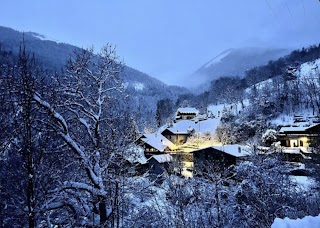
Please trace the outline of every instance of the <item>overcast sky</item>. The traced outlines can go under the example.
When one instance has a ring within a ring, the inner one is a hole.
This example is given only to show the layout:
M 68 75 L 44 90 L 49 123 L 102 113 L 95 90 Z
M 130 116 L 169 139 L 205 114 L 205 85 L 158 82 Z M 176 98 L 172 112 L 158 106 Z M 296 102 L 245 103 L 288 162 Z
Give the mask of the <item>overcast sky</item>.
M 118 52 L 126 64 L 160 79 L 169 84 L 176 84 L 181 77 L 189 75 L 202 65 L 224 50 L 230 48 L 250 46 L 275 47 L 300 47 L 320 43 L 320 0 L 177 0 L 96 0 L 92 1 L 84 0 L 33 0 L 29 1 L 17 0 L 1 0 L 0 25 L 9 27 L 22 31 L 34 31 L 53 39 L 83 47 L 88 47 L 92 45 L 97 49 L 108 42 L 116 44 Z

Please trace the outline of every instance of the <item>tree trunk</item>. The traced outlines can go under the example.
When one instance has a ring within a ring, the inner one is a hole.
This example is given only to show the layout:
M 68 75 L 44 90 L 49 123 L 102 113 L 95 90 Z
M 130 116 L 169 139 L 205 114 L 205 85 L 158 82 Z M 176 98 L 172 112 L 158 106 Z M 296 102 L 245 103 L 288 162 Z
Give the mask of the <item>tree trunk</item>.
M 218 189 L 218 185 L 219 184 L 215 183 L 215 199 L 216 203 L 217 217 L 217 227 L 221 227 L 221 222 L 220 207 L 219 194 Z
M 100 221 L 100 225 L 102 225 L 102 226 L 106 224 L 107 220 L 106 202 L 104 197 L 99 197 L 99 209 Z
M 32 147 L 32 135 L 31 112 L 32 106 L 31 102 L 32 96 L 32 81 L 31 74 L 28 68 L 28 58 L 25 52 L 25 47 L 23 46 L 19 56 L 20 72 L 21 76 L 23 93 L 22 102 L 23 111 L 24 131 L 24 149 L 23 153 L 25 161 L 25 167 L 27 171 L 27 198 L 28 216 L 28 220 L 29 228 L 35 227 L 35 211 L 34 213 L 35 206 L 35 202 L 34 179 L 34 165 Z

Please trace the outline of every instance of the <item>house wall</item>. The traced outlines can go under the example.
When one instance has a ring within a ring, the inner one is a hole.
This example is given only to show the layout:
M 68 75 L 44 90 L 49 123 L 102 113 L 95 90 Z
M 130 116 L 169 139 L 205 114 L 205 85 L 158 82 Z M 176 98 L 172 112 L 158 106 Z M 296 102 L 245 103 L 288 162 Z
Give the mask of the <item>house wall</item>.
M 170 141 L 175 144 L 175 135 L 162 133 L 164 137 L 168 139 Z
M 165 137 L 173 143 L 173 144 L 178 145 L 184 144 L 187 140 L 188 139 L 188 135 L 184 134 L 165 134 L 164 137 Z
M 192 119 L 196 117 L 196 114 L 194 113 L 187 113 L 189 114 L 183 113 L 178 113 L 177 116 L 176 120 L 188 120 Z
M 217 150 L 213 148 L 205 148 L 207 149 L 200 150 L 193 153 L 194 171 L 196 176 L 197 175 L 202 175 L 202 173 L 212 173 L 219 172 L 223 173 L 226 170 L 232 165 L 237 165 L 237 158 Z
M 179 116 L 181 116 L 181 119 L 185 120 L 189 120 L 194 118 L 197 116 L 194 114 L 184 114 Z
M 283 137 L 280 139 L 281 143 L 282 146 L 289 147 L 303 147 L 307 148 L 311 146 L 310 145 L 314 140 L 313 138 L 305 136 L 286 136 L 288 137 Z
M 158 150 L 152 147 L 146 143 L 142 141 L 139 143 L 142 147 L 143 147 L 145 152 L 160 152 Z
M 182 135 L 176 134 L 175 136 L 175 140 L 174 144 L 179 145 L 183 144 L 187 141 L 188 135 Z
M 312 127 L 303 132 L 296 131 L 294 132 L 290 132 L 284 133 L 279 135 L 280 141 L 282 146 L 289 147 L 304 147 L 306 148 L 315 146 L 315 144 L 319 143 L 320 133 L 320 124 L 317 125 Z

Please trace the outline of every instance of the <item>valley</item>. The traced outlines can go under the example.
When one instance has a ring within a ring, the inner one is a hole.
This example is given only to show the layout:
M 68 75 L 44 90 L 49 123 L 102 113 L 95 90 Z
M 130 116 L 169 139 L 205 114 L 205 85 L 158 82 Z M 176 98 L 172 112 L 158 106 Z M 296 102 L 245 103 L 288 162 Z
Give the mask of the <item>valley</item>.
M 22 33 L 6 27 L 0 27 L 0 130 L 0 170 L 1 176 L 0 227 L 19 227 L 22 223 L 35 227 L 269 227 L 286 216 L 294 219 L 308 215 L 317 216 L 319 212 L 320 110 L 320 44 L 293 50 L 283 49 L 248 48 L 228 49 L 205 64 L 178 86 L 168 85 L 156 78 L 126 65 L 117 54 L 115 46 L 107 44 L 98 52 L 91 48 L 85 49 L 51 40 L 42 35 L 32 32 Z

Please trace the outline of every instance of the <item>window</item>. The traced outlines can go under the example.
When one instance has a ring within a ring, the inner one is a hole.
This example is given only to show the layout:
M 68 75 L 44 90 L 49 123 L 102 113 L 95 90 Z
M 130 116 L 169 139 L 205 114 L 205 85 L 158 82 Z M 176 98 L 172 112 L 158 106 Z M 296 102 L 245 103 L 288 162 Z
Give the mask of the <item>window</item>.
M 303 147 L 303 142 L 304 141 L 300 140 L 300 147 Z

